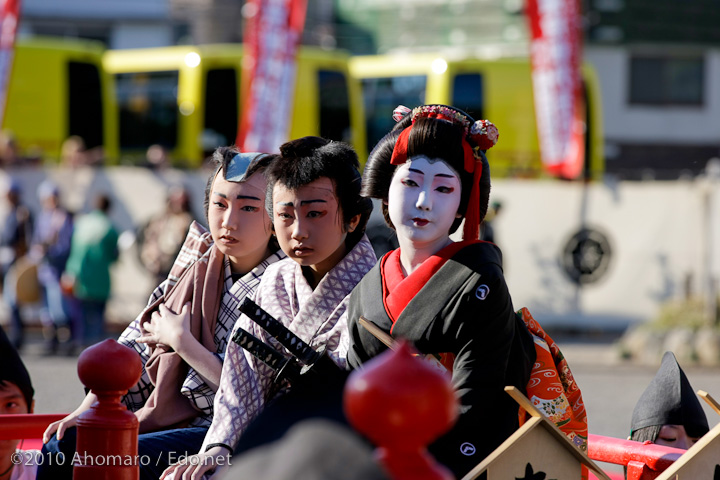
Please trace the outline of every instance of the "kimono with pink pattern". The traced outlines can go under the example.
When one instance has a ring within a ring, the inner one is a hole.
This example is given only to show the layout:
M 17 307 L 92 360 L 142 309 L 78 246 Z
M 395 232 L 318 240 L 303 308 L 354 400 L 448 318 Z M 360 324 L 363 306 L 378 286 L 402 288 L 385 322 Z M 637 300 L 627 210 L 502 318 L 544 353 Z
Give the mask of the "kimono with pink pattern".
M 313 291 L 304 277 L 300 265 L 288 258 L 268 267 L 253 298 L 254 302 L 315 348 L 325 344 L 329 356 L 339 367 L 345 368 L 349 342 L 347 324 L 347 306 L 351 291 L 377 261 L 368 237 L 364 236 L 351 251 L 331 270 L 324 277 Z M 215 398 L 213 422 L 206 436 L 201 452 L 207 451 L 208 446 L 221 445 L 234 450 L 240 437 L 252 420 L 257 417 L 264 407 L 266 394 L 271 390 L 274 371 L 233 342 L 229 342 L 227 349 L 219 389 Z M 239 326 L 281 352 L 285 349 L 243 314 L 237 321 L 233 333 Z

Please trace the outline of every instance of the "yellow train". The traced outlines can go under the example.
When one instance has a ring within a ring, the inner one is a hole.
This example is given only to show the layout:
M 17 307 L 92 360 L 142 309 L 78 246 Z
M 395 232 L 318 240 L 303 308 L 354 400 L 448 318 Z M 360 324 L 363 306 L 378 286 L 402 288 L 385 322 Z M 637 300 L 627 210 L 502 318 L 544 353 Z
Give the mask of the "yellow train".
M 102 57 L 105 50 L 101 43 L 87 40 L 74 40 L 38 37 L 19 41 L 16 45 L 3 124 L 3 130 L 14 140 L 23 156 L 42 156 L 52 159 L 60 158 L 63 144 L 67 138 L 74 135 L 83 138 L 87 148 L 102 147 L 107 158 L 118 158 L 118 135 L 113 78 L 102 68 Z
M 427 53 L 400 53 L 370 56 L 355 56 L 350 59 L 351 74 L 362 82 L 365 107 L 367 137 L 369 150 L 393 126 L 391 113 L 399 103 L 410 107 L 425 103 L 451 104 L 468 112 L 476 119 L 487 118 L 499 127 L 501 141 L 488 153 L 494 177 L 540 177 L 544 175 L 540 157 L 533 100 L 530 63 L 528 59 L 496 59 L 486 60 L 475 58 L 446 56 Z M 585 143 L 586 177 L 600 178 L 604 170 L 601 100 L 598 81 L 590 65 L 584 65 L 582 72 L 586 104 L 586 139 Z
M 106 163 L 137 163 L 144 161 L 147 148 L 156 143 L 165 147 L 177 166 L 197 167 L 216 146 L 235 142 L 241 110 L 242 44 L 226 44 L 117 50 L 106 50 L 94 41 L 39 38 L 18 42 L 9 89 L 8 102 L 3 128 L 13 135 L 23 154 L 41 152 L 47 159 L 59 159 L 64 140 L 73 134 L 84 138 L 87 148 L 102 147 Z M 426 54 L 393 54 L 351 57 L 343 52 L 301 46 L 298 56 L 296 90 L 289 138 L 314 135 L 351 142 L 363 163 L 372 146 L 393 126 L 392 111 L 399 103 L 410 107 L 424 103 L 444 103 L 462 108 L 477 118 L 489 118 L 501 131 L 501 141 L 489 152 L 494 177 L 544 177 L 539 151 L 529 61 L 525 59 L 483 59 Z M 604 170 L 601 102 L 598 81 L 591 67 L 585 65 L 582 72 L 587 110 L 585 152 L 587 178 L 599 178 Z
M 242 52 L 242 44 L 219 44 L 107 51 L 103 60 L 104 71 L 114 76 L 119 115 L 119 136 L 122 155 L 142 155 L 151 144 L 161 144 L 170 149 L 172 157 L 191 166 L 199 164 L 205 156 L 219 145 L 231 144 L 235 141 L 242 107 L 240 99 Z M 300 47 L 298 54 L 294 103 L 289 138 L 313 135 L 349 142 L 356 147 L 362 159 L 365 155 L 365 139 L 360 84 L 349 76 L 348 55 L 337 51 L 329 52 L 310 47 Z

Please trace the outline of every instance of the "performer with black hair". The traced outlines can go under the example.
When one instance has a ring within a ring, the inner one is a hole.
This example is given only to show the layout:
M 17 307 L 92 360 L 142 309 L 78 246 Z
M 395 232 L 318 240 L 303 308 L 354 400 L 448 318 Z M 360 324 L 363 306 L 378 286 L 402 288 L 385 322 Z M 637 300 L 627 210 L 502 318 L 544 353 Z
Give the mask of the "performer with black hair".
M 34 391 L 29 373 L 18 352 L 0 326 L 0 415 L 23 414 L 33 413 L 34 407 Z M 22 444 L 20 439 L 12 439 L 8 440 L 0 440 L 0 480 L 35 480 L 37 465 L 41 463 L 42 459 L 38 450 L 22 450 Z
M 265 211 L 266 173 L 275 156 L 253 152 L 240 153 L 235 147 L 218 147 L 212 158 L 214 169 L 207 182 L 204 203 L 209 230 L 193 221 L 168 277 L 152 293 L 147 306 L 120 336 L 118 342 L 135 350 L 142 360 L 143 368 L 141 379 L 122 399 L 140 422 L 138 448 L 140 458 L 152 458 L 153 462 L 140 462 L 140 479 L 155 479 L 179 456 L 192 454 L 198 450 L 212 421 L 214 400 L 220 380 L 224 355 L 236 317 L 236 306 L 256 290 L 268 266 L 285 257 L 272 234 L 270 222 Z M 49 425 L 44 435 L 44 451 L 72 458 L 75 452 L 77 418 L 97 400 L 91 391 L 77 409 L 62 420 Z M 72 462 L 46 462 L 40 467 L 38 479 L 72 479 Z
M 488 121 L 476 121 L 459 109 L 442 105 L 423 105 L 412 110 L 401 106 L 393 112 L 398 124 L 378 144 L 370 154 L 363 177 L 363 195 L 382 200 L 386 221 L 396 231 L 400 248 L 388 253 L 360 283 L 351 296 L 348 318 L 351 340 L 348 362 L 355 368 L 385 350 L 386 346 L 358 321 L 362 316 L 393 337 L 409 340 L 420 353 L 433 355 L 450 373 L 461 404 L 460 416 L 454 428 L 431 446 L 430 451 L 460 479 L 519 427 L 518 405 L 504 391 L 505 386 L 512 385 L 525 392 L 535 357 L 533 339 L 521 319 L 516 315 L 503 274 L 501 252 L 496 245 L 478 240 L 479 226 L 487 211 L 490 189 L 490 168 L 484 152 L 498 141 L 498 129 Z M 460 227 L 464 218 L 463 241 L 455 242 L 449 236 Z
M 278 242 L 288 258 L 268 268 L 252 300 L 313 349 L 323 349 L 331 361 L 341 369 L 345 369 L 348 345 L 347 306 L 351 291 L 377 261 L 372 247 L 364 232 L 372 207 L 371 201 L 360 196 L 361 179 L 357 155 L 349 145 L 316 137 L 305 137 L 282 144 L 280 154 L 269 170 L 266 204 Z M 236 343 L 229 343 L 215 406 L 215 416 L 199 454 L 166 470 L 162 478 L 200 478 L 204 473 L 214 471 L 213 478 L 223 469 L 218 466 L 229 464 L 225 459 L 232 453 L 251 423 L 284 386 L 274 384 L 277 372 Z M 249 317 L 243 314 L 236 323 L 233 336 L 241 329 L 277 351 L 286 352 L 281 345 Z

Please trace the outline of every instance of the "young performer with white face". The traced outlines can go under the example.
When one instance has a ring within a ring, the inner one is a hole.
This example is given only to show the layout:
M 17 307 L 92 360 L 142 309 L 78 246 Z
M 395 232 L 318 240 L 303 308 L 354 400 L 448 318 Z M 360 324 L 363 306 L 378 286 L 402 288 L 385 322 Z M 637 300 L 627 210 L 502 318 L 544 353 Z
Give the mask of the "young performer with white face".
M 220 382 L 224 354 L 236 316 L 237 305 L 255 291 L 267 267 L 285 257 L 273 236 L 265 205 L 266 186 L 265 171 L 276 157 L 257 153 L 241 153 L 233 147 L 219 147 L 213 155 L 214 172 L 209 177 L 205 192 L 205 208 L 209 231 L 194 221 L 167 279 L 153 291 L 147 306 L 121 335 L 118 341 L 136 351 L 143 363 L 143 374 L 137 385 L 133 386 L 123 400 L 130 410 L 135 412 L 140 422 L 139 451 L 140 458 L 153 458 L 153 462 L 141 462 L 140 479 L 156 478 L 179 456 L 197 452 L 212 421 L 214 396 Z M 62 452 L 65 458 L 72 458 L 75 451 L 75 427 L 79 415 L 90 408 L 97 396 L 90 392 L 80 406 L 64 419 L 49 425 L 44 435 L 44 452 L 55 454 Z M 39 468 L 38 479 L 72 478 L 72 462 L 46 462 Z
M 518 406 L 503 390 L 506 385 L 514 385 L 524 392 L 535 356 L 531 337 L 522 321 L 516 316 L 502 271 L 500 250 L 493 244 L 478 241 L 479 225 L 487 211 L 490 187 L 489 165 L 483 152 L 497 141 L 497 129 L 487 121 L 476 122 L 461 110 L 441 105 L 425 105 L 412 110 L 396 110 L 398 125 L 371 151 L 363 177 L 363 195 L 383 200 L 386 222 L 396 230 L 400 248 L 388 253 L 359 284 L 351 295 L 348 319 L 351 339 L 348 361 L 354 368 L 385 350 L 384 344 L 357 322 L 361 315 L 394 337 L 409 340 L 420 353 L 435 355 L 450 372 L 461 404 L 461 413 L 455 427 L 431 446 L 430 451 L 460 478 L 500 444 L 518 427 Z M 455 243 L 450 237 L 464 218 L 463 241 Z
M 278 242 L 288 258 L 269 268 L 253 298 L 254 302 L 313 348 L 325 347 L 328 357 L 341 369 L 345 369 L 348 344 L 347 305 L 352 289 L 376 262 L 375 254 L 364 232 L 372 207 L 371 201 L 360 196 L 361 181 L 357 156 L 350 146 L 317 137 L 303 137 L 280 146 L 280 156 L 273 164 L 268 173 L 267 209 L 271 217 Z M 232 341 L 228 346 L 215 408 L 215 417 L 199 454 L 166 470 L 161 478 L 201 478 L 204 473 L 214 471 L 214 479 L 228 462 L 226 458 L 233 452 L 250 424 L 259 416 L 268 401 L 274 398 L 276 372 Z M 235 333 L 241 328 L 280 352 L 284 350 L 279 343 L 245 315 L 241 315 L 235 327 Z M 289 396 L 294 393 L 291 381 Z

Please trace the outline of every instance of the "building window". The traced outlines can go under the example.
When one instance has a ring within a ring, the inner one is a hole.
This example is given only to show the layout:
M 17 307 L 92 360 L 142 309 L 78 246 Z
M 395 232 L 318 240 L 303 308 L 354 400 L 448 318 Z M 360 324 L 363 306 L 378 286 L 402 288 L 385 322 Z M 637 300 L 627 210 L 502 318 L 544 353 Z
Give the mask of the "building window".
M 630 103 L 640 105 L 703 105 L 704 76 L 704 61 L 703 57 L 693 58 L 670 58 L 637 56 L 631 58 L 630 73 Z

